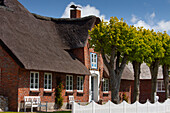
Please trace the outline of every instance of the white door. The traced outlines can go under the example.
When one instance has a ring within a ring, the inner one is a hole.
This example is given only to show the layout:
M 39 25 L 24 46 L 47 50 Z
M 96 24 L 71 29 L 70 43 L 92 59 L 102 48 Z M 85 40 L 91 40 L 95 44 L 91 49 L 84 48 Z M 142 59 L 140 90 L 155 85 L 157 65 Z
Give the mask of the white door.
M 91 80 L 91 100 L 94 100 L 94 77 L 92 75 Z
M 91 102 L 93 100 L 97 102 L 99 101 L 99 83 L 100 79 L 99 81 L 100 77 L 99 71 L 97 71 L 91 70 L 90 73 L 91 71 L 91 76 L 89 76 L 89 102 Z

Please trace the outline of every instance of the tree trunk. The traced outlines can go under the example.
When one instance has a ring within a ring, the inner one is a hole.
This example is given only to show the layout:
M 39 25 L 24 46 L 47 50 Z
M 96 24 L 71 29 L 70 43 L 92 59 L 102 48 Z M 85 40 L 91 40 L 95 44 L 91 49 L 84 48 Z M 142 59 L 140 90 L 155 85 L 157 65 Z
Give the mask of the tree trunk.
M 169 81 L 169 76 L 168 71 L 169 69 L 168 65 L 164 64 L 163 67 L 163 76 L 165 89 L 165 99 L 167 99 L 169 95 L 169 83 L 168 85 Z
M 119 93 L 121 78 L 119 74 L 118 76 L 115 72 L 111 72 L 110 74 L 110 78 L 111 90 L 111 99 L 113 103 L 118 104 L 120 99 L 119 98 Z
M 149 68 L 150 68 L 152 83 L 151 87 L 152 85 L 151 93 L 151 103 L 154 103 L 155 101 L 155 95 L 156 97 L 155 93 L 156 95 L 156 90 L 157 86 L 156 88 L 157 83 L 157 79 L 159 64 L 159 60 L 154 60 L 156 61 L 152 62 Z
M 122 57 L 119 53 L 118 51 L 117 55 L 116 64 L 116 69 L 114 68 L 115 62 L 114 63 L 115 57 L 116 48 L 113 47 L 113 52 L 112 50 L 111 56 L 109 60 L 107 60 L 104 52 L 104 49 L 101 49 L 101 52 L 103 60 L 105 64 L 108 69 L 110 78 L 110 82 L 111 86 L 110 84 L 111 94 L 111 98 L 112 102 L 115 102 L 113 103 L 118 104 L 119 102 L 119 93 L 121 78 L 123 71 L 126 65 L 127 59 L 128 61 L 128 57 L 125 53 L 123 56 L 122 60 L 120 60 L 120 57 Z
M 134 89 L 133 98 L 133 102 L 139 101 L 140 89 L 140 69 L 141 63 L 134 61 L 131 63 L 133 64 L 134 74 Z

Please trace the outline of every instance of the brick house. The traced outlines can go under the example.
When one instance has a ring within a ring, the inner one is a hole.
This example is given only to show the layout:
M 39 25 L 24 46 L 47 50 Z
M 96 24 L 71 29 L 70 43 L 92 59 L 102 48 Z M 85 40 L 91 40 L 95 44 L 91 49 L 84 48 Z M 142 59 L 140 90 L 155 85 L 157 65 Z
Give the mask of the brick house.
M 75 100 L 79 100 L 81 104 L 85 104 L 93 100 L 97 102 L 100 100 L 106 102 L 111 99 L 111 93 L 109 87 L 109 80 L 108 71 L 106 67 L 103 63 L 102 58 L 100 54 L 95 52 L 92 48 L 89 48 L 88 37 L 89 39 L 88 31 L 93 27 L 101 21 L 98 17 L 92 16 L 81 18 L 81 11 L 76 9 L 70 10 L 71 18 L 59 18 L 59 19 L 47 17 L 39 16 L 41 15 L 32 14 L 26 9 L 16 0 L 6 0 L 4 5 L 0 5 L 0 75 L 0 95 L 8 97 L 9 103 L 9 110 L 16 111 L 20 111 L 23 107 L 23 102 L 24 96 L 40 96 L 42 103 L 48 100 L 48 109 L 55 109 L 55 89 L 58 81 L 61 80 L 64 87 L 62 94 L 64 103 L 63 108 L 66 108 L 68 101 L 68 95 L 74 95 Z M 122 77 L 120 89 L 120 96 L 122 99 L 122 94 L 126 93 L 126 94 L 130 103 L 132 98 L 133 84 L 134 79 L 132 71 L 128 66 L 126 66 Z M 151 84 L 144 80 L 141 84 Z M 145 89 L 140 88 L 143 92 L 140 94 L 146 93 Z M 151 96 L 147 95 L 145 100 Z
M 147 100 L 148 99 L 152 98 L 151 97 L 151 74 L 148 66 L 147 66 L 144 62 L 141 66 L 140 82 L 140 101 L 141 103 L 145 103 Z M 160 67 L 159 66 L 157 81 L 157 88 L 156 95 L 159 96 L 159 102 L 164 102 L 165 98 L 165 90 L 163 78 L 162 68 Z M 133 70 L 132 63 L 131 65 L 129 62 L 128 67 L 131 71 L 133 74 Z M 132 86 L 133 88 L 133 85 Z M 170 92 L 170 89 L 169 90 Z

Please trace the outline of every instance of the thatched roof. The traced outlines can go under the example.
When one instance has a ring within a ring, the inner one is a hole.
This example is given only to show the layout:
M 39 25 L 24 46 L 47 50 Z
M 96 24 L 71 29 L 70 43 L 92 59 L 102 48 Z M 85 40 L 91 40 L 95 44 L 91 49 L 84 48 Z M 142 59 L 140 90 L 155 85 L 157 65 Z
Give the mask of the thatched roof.
M 31 14 L 28 10 L 23 7 L 18 1 L 14 0 L 6 0 L 6 7 L 2 6 L 0 8 L 0 38 L 4 45 L 7 46 L 11 53 L 18 58 L 18 59 L 26 69 L 41 70 L 59 72 L 65 73 L 82 74 L 90 74 L 88 69 L 78 60 L 77 60 L 75 56 L 65 50 L 70 49 L 84 47 L 88 38 L 88 30 L 92 28 L 92 27 L 98 19 L 94 16 L 91 16 L 79 19 L 61 19 L 47 18 L 49 17 L 44 18 L 40 16 Z
M 141 66 L 141 70 L 140 79 L 151 79 L 151 74 L 149 68 L 146 64 L 147 63 L 142 63 Z M 158 71 L 158 75 L 157 79 L 163 79 L 162 67 L 160 66 Z M 132 71 L 130 72 L 134 73 L 132 64 L 130 63 L 128 63 L 128 68 Z
M 127 65 L 126 64 L 124 71 L 123 71 L 121 79 L 124 80 L 134 80 L 134 76 L 130 69 L 129 69 Z M 104 75 L 105 77 L 109 77 L 109 72 L 105 64 L 104 67 Z

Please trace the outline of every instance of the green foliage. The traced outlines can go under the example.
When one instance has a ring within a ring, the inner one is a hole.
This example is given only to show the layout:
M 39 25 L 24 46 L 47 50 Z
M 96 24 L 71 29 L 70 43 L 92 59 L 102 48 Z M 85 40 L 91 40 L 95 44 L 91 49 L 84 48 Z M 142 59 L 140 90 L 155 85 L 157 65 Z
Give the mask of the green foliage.
M 103 21 L 103 20 L 90 31 L 89 30 L 89 34 L 91 38 L 89 39 L 90 47 L 94 48 L 95 51 L 101 53 L 105 64 L 109 71 L 110 72 L 114 71 L 114 76 L 118 76 L 116 72 L 120 73 L 120 70 L 123 70 L 123 63 L 126 62 L 126 58 L 128 57 L 127 61 L 136 61 L 141 63 L 145 62 L 149 66 L 155 64 L 155 61 L 161 61 L 162 64 L 170 64 L 170 37 L 165 31 L 164 33 L 158 32 L 157 33 L 152 30 L 147 30 L 142 27 L 137 28 L 133 26 L 130 26 L 122 19 L 119 20 L 117 17 L 111 17 L 109 22 L 108 23 Z M 114 68 L 115 60 L 116 58 L 116 69 Z M 114 77 L 112 78 L 116 78 L 118 77 Z M 116 86 L 111 86 L 114 87 Z
M 148 58 L 145 59 L 145 62 L 149 65 L 156 60 L 159 60 L 164 57 L 165 53 L 165 48 L 163 46 L 165 42 L 165 40 L 163 38 L 163 34 L 159 32 L 157 33 L 152 30 L 150 31 L 148 31 L 149 36 L 148 40 L 149 39 L 147 44 L 151 47 L 151 53 L 148 54 Z
M 59 109 L 61 108 L 63 104 L 63 100 L 62 93 L 63 85 L 60 80 L 56 83 L 58 83 L 56 89 L 56 95 L 55 102 Z
M 163 48 L 165 49 L 164 56 L 161 60 L 161 63 L 162 65 L 165 64 L 170 66 L 170 37 L 165 31 L 164 34 L 160 33 L 159 34 L 162 38 Z
M 90 38 L 89 42 L 91 46 L 91 47 L 95 49 L 95 51 L 100 52 L 101 50 L 101 48 L 103 48 L 106 54 L 110 56 L 110 54 L 112 50 L 113 47 L 116 47 L 116 51 L 118 51 L 122 54 L 128 54 L 133 50 L 131 49 L 132 43 L 134 38 L 137 37 L 136 32 L 136 28 L 133 26 L 128 26 L 128 24 L 122 19 L 119 20 L 117 17 L 111 17 L 109 23 L 103 21 L 103 20 L 90 31 L 89 32 L 91 39 Z
M 125 92 L 124 94 L 123 92 L 122 99 L 125 100 L 128 104 L 128 97 Z

